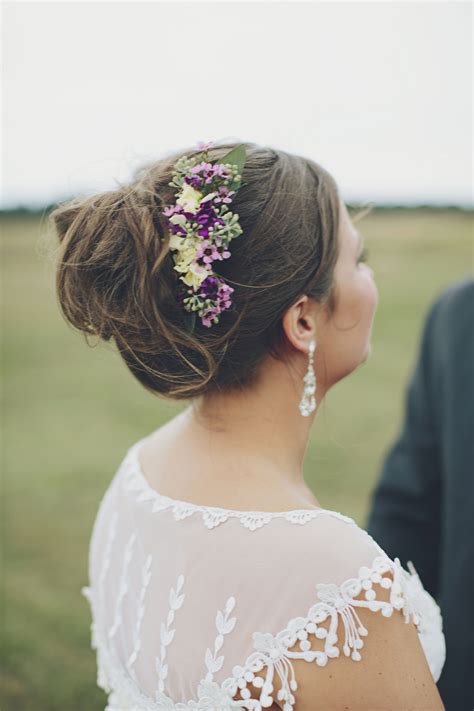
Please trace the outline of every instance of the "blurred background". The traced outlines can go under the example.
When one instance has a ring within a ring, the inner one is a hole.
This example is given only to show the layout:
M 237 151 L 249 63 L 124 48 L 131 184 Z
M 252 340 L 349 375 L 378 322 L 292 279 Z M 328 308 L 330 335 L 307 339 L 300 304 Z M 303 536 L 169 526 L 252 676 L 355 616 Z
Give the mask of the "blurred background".
M 329 392 L 314 425 L 304 473 L 323 507 L 342 511 L 364 526 L 369 499 L 385 453 L 400 427 L 405 387 L 412 369 L 427 308 L 442 290 L 473 272 L 471 3 L 463 2 L 174 2 L 4 2 L 2 10 L 2 148 L 1 238 L 3 277 L 3 554 L 2 599 L 3 625 L 1 711 L 61 711 L 104 709 L 105 695 L 95 686 L 96 664 L 90 645 L 90 612 L 79 588 L 87 583 L 88 543 L 99 502 L 127 448 L 183 408 L 154 398 L 135 382 L 110 344 L 91 347 L 61 319 L 56 299 L 54 258 L 57 247 L 48 216 L 53 205 L 71 196 L 115 188 L 141 163 L 200 141 L 234 139 L 266 144 L 311 157 L 332 172 L 352 215 L 370 205 L 371 210 L 356 223 L 366 241 L 380 294 L 369 361 Z

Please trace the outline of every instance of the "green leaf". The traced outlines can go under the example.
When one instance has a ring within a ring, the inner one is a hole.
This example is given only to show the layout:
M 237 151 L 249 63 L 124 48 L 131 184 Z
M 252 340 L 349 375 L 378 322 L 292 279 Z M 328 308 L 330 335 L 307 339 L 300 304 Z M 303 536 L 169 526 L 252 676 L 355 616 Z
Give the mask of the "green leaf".
M 246 159 L 246 154 L 245 145 L 241 144 L 233 149 L 221 159 L 218 161 L 221 163 L 227 163 L 237 165 L 239 174 L 242 175 L 242 173 Z

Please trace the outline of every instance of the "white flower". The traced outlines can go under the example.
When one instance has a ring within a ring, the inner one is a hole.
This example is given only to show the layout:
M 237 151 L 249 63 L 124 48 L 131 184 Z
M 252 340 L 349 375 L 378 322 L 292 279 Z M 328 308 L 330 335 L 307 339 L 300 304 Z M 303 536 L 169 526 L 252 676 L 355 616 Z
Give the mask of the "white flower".
M 186 212 L 190 212 L 195 213 L 198 211 L 199 205 L 202 198 L 202 193 L 196 190 L 190 185 L 186 182 L 183 187 L 182 191 L 179 197 L 176 201 L 176 203 L 182 206 Z
M 170 217 L 169 220 L 170 222 L 183 226 L 186 224 L 187 221 L 186 216 L 180 213 L 176 213 Z
M 173 232 L 170 236 L 170 248 L 176 250 L 181 250 L 186 247 L 185 239 L 183 239 L 183 237 L 178 234 L 174 233 Z
M 202 281 L 209 275 L 209 271 L 205 268 L 197 264 L 193 263 L 190 266 L 188 271 L 182 280 L 187 286 L 190 286 L 196 289 L 201 285 Z
M 190 269 L 192 264 L 195 257 L 195 248 L 191 245 L 187 245 L 184 243 L 178 247 L 179 251 L 175 257 L 175 265 L 174 270 L 185 273 Z
M 204 203 L 214 198 L 214 197 L 219 194 L 215 191 L 206 195 L 201 201 L 201 203 Z

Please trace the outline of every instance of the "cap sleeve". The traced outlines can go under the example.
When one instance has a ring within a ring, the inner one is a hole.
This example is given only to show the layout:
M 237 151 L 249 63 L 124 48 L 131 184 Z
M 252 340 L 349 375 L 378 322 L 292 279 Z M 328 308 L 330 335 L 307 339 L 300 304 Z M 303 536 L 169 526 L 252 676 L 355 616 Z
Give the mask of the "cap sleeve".
M 315 535 L 307 540 L 302 537 L 300 549 L 294 551 L 288 566 L 285 600 L 288 621 L 277 629 L 271 618 L 267 617 L 267 628 L 252 632 L 253 651 L 243 665 L 234 666 L 232 678 L 223 685 L 236 700 L 256 698 L 263 707 L 271 705 L 271 699 L 282 703 L 283 711 L 291 710 L 297 699 L 298 679 L 295 671 L 295 660 L 302 660 L 323 668 L 342 655 L 358 663 L 363 658 L 365 645 L 371 628 L 362 622 L 360 611 L 364 609 L 383 618 L 391 617 L 395 611 L 401 611 L 405 623 L 413 622 L 419 630 L 426 607 L 414 590 L 423 590 L 418 578 L 415 582 L 409 573 L 403 569 L 398 558 L 392 560 L 366 531 L 355 525 L 351 526 L 336 520 L 318 521 L 305 532 L 312 530 Z M 305 605 L 302 599 L 310 588 L 311 594 Z M 362 615 L 367 621 L 367 612 Z

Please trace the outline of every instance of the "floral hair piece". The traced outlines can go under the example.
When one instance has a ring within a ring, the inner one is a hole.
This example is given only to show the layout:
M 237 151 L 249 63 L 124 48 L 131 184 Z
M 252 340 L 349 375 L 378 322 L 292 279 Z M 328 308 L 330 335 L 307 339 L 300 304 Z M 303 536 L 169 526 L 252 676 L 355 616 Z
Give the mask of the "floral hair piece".
M 174 269 L 182 275 L 178 279 L 185 285 L 178 288 L 178 298 L 185 310 L 192 314 L 190 329 L 194 328 L 197 313 L 206 327 L 219 323 L 221 313 L 232 305 L 231 295 L 234 290 L 214 270 L 214 264 L 230 257 L 229 244 L 233 238 L 240 235 L 243 231 L 238 221 L 239 215 L 228 210 L 234 195 L 241 186 L 242 172 L 246 157 L 245 146 L 239 145 L 218 162 L 211 164 L 208 160 L 208 150 L 214 142 L 199 143 L 197 147 L 201 152 L 192 157 L 183 156 L 173 165 L 173 178 L 169 185 L 177 188 L 175 204 L 166 207 L 162 214 L 168 218 L 170 237 L 170 246 L 175 264 Z

